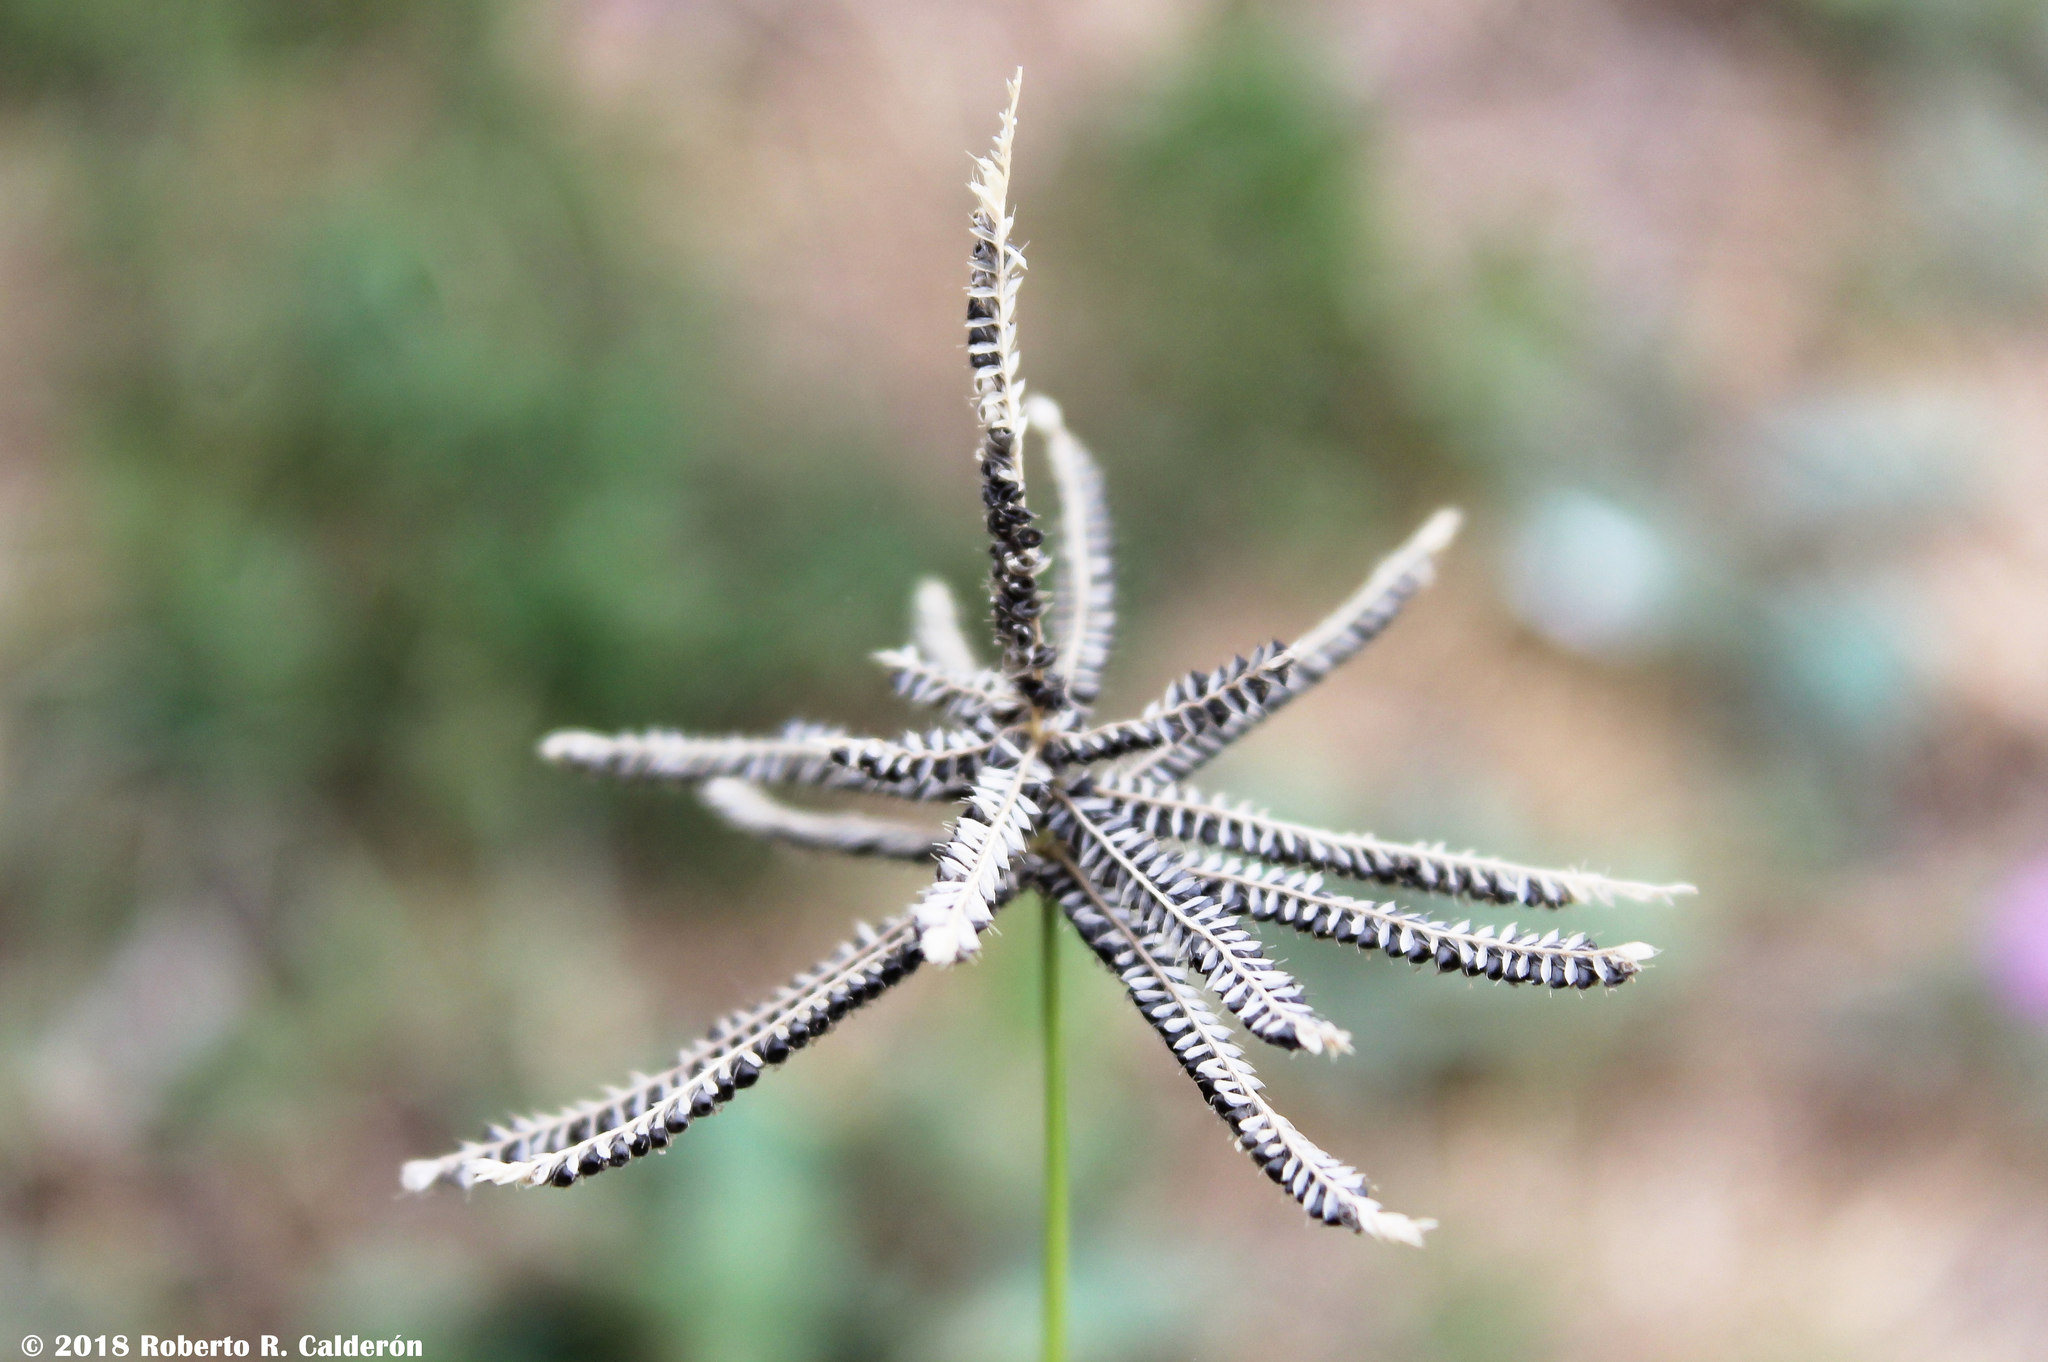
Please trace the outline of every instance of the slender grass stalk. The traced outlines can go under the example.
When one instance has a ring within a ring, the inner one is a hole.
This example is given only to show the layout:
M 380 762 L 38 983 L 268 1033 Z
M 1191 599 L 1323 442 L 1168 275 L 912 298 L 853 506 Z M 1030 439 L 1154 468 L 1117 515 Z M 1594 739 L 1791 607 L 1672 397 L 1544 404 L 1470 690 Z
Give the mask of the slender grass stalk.
M 1066 1319 L 1069 1251 L 1069 1183 L 1065 1077 L 1060 1001 L 1059 950 L 1060 907 L 1052 895 L 1042 895 L 1042 1026 L 1044 1053 L 1045 1175 L 1044 1193 L 1043 1324 L 1042 1362 L 1066 1362 Z

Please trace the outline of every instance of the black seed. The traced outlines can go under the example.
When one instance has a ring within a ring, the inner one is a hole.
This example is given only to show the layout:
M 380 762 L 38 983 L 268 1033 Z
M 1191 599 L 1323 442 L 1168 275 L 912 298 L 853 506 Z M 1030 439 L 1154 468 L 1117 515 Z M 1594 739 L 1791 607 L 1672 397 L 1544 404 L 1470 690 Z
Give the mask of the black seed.
M 666 1131 L 671 1134 L 679 1134 L 686 1130 L 693 1118 L 690 1111 L 679 1104 L 670 1108 L 664 1117 L 663 1124 Z
M 585 1148 L 578 1162 L 578 1169 L 583 1176 L 593 1176 L 609 1166 L 606 1157 L 594 1146 Z
M 549 1180 L 550 1184 L 559 1188 L 566 1188 L 573 1184 L 577 1177 L 576 1170 L 565 1160 L 554 1170 Z
M 694 1092 L 691 1099 L 690 1112 L 693 1117 L 704 1117 L 716 1111 L 716 1101 L 709 1090 L 699 1087 Z

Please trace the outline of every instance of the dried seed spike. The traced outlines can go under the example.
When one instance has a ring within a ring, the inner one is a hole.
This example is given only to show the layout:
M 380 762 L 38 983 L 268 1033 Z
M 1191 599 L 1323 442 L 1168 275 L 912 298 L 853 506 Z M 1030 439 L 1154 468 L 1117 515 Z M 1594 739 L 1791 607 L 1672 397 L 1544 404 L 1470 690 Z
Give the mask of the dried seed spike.
M 1205 797 L 1197 790 L 1114 771 L 1097 776 L 1095 789 L 1153 835 L 1194 840 L 1356 878 L 1431 890 L 1496 903 L 1524 902 L 1506 886 L 1538 878 L 1554 885 L 1558 893 L 1543 906 L 1558 906 L 1577 901 L 1664 901 L 1696 891 L 1687 883 L 1661 885 L 1612 879 L 1586 871 L 1536 870 L 1467 852 L 1450 853 L 1438 845 L 1393 843 L 1364 833 L 1335 833 L 1281 820 L 1226 799 Z
M 1236 917 L 1221 901 L 1206 896 L 1199 876 L 1188 873 L 1177 858 L 1141 834 L 1120 839 L 1090 816 L 1102 806 L 1078 801 L 1055 790 L 1073 829 L 1062 836 L 1069 845 L 1099 845 L 1106 854 L 1089 876 L 1125 908 L 1138 928 L 1162 939 L 1175 965 L 1193 965 L 1205 976 L 1208 987 L 1253 1036 L 1279 1047 L 1335 1056 L 1352 1052 L 1350 1034 L 1312 1011 L 1296 981 L 1266 957 L 1257 939 L 1238 925 Z
M 1114 535 L 1101 471 L 1088 451 L 1067 429 L 1060 405 L 1041 395 L 1029 396 L 1024 407 L 1033 428 L 1043 431 L 1060 503 L 1060 577 L 1053 629 L 1056 651 L 1055 672 L 1071 705 L 1083 713 L 1095 701 L 1114 640 L 1115 616 Z
M 925 578 L 919 582 L 913 595 L 912 645 L 941 670 L 956 677 L 971 676 L 983 670 L 961 626 L 959 610 L 951 589 L 943 579 Z
M 799 975 L 771 1001 L 725 1016 L 710 1028 L 705 1039 L 684 1050 L 670 1070 L 622 1088 L 608 1088 L 603 1099 L 574 1105 L 554 1115 L 515 1118 L 512 1137 L 486 1142 L 472 1142 L 441 1158 L 410 1161 L 400 1173 L 405 1189 L 420 1192 L 439 1181 L 566 1186 L 556 1175 L 571 1169 L 570 1181 L 620 1163 L 657 1146 L 648 1132 L 658 1123 L 671 1135 L 757 1079 L 764 1068 L 763 1041 L 811 1012 L 850 978 L 868 976 L 871 986 L 852 995 L 854 1008 L 887 988 L 880 973 L 891 965 L 898 980 L 921 964 L 914 914 L 904 913 L 877 930 L 865 929 L 828 961 Z M 598 1117 L 617 1108 L 623 1095 L 638 1098 L 639 1114 L 608 1125 Z
M 1144 934 L 1102 897 L 1098 889 L 1069 860 L 1057 862 L 1046 873 L 1046 887 L 1096 955 L 1123 983 L 1131 999 L 1254 1161 L 1266 1168 L 1319 1223 L 1349 1228 L 1381 1240 L 1421 1247 L 1424 1234 L 1436 1224 L 1387 1211 L 1372 1197 L 1365 1177 L 1309 1142 L 1262 1095 L 1263 1084 L 1222 1025 L 1176 968 L 1163 959 L 1159 939 Z
M 1029 829 L 1037 821 L 1047 770 L 1032 752 L 1013 767 L 985 766 L 969 798 L 970 809 L 960 816 L 947 843 L 939 851 L 939 879 L 926 889 L 915 910 L 923 956 L 934 964 L 947 965 L 979 950 L 978 933 L 987 926 L 1015 859 L 1022 853 Z
M 1173 781 L 1190 775 L 1269 716 L 1315 685 L 1385 631 L 1409 600 L 1434 579 L 1434 561 L 1456 537 L 1463 515 L 1453 507 L 1437 511 L 1399 548 L 1380 562 L 1357 592 L 1292 645 L 1298 664 L 1288 683 L 1269 696 L 1261 696 L 1263 709 L 1246 713 L 1223 728 L 1192 735 L 1168 749 L 1157 751 L 1135 761 L 1132 770 Z
M 943 838 L 937 830 L 851 813 L 825 813 L 796 808 L 778 801 L 753 783 L 733 777 L 720 777 L 704 783 L 697 791 L 701 802 L 733 826 L 769 840 L 850 855 L 913 861 L 928 861 Z

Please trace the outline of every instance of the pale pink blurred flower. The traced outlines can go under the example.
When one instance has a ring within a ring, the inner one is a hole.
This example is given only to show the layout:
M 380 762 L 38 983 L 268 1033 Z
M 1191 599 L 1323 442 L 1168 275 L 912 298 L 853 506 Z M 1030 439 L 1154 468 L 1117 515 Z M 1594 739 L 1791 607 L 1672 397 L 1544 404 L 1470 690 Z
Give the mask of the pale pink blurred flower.
M 2006 1005 L 2025 1018 L 2048 1025 L 2048 853 L 2022 862 L 2002 883 L 1991 900 L 1987 965 L 1996 991 Z

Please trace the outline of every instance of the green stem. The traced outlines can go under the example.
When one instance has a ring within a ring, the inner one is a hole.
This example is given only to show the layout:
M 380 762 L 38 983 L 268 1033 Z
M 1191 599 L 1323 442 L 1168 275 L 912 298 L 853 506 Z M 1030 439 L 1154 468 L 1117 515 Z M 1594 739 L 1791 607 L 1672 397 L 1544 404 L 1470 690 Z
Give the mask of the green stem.
M 1065 1079 L 1060 1010 L 1058 906 L 1049 894 L 1042 896 L 1042 1028 L 1044 1051 L 1045 1175 L 1044 1198 L 1043 1317 L 1043 1362 L 1065 1362 L 1067 1332 L 1066 1317 L 1069 1249 L 1069 1187 Z

